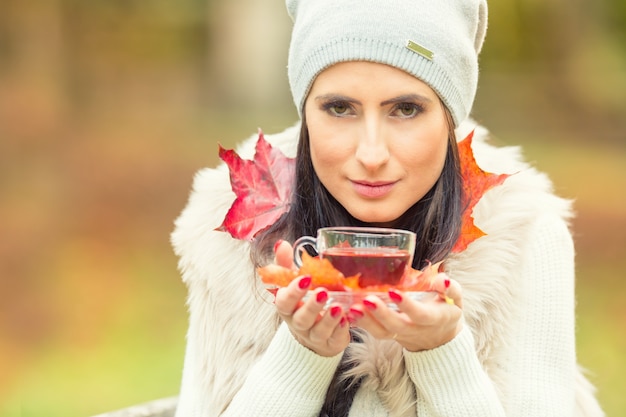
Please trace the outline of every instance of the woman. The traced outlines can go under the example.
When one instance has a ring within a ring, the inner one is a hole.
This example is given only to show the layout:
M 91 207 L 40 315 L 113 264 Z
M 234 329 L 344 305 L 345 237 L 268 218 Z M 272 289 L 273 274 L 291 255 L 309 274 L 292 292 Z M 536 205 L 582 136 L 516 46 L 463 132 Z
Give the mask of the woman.
M 216 230 L 233 200 L 226 166 L 203 170 L 197 175 L 189 204 L 176 223 L 173 242 L 189 292 L 190 326 L 177 416 L 602 416 L 592 389 L 576 366 L 574 331 L 574 272 L 572 239 L 566 224 L 571 215 L 569 203 L 553 195 L 548 179 L 521 161 L 517 149 L 493 147 L 485 143 L 486 131 L 477 127 L 473 149 L 477 160 L 486 171 L 516 173 L 484 196 L 474 210 L 475 221 L 487 234 L 458 254 L 449 253 L 460 232 L 463 197 L 456 140 L 476 126 L 467 120 L 477 87 L 478 58 L 486 27 L 486 4 L 482 0 L 430 1 L 296 0 L 287 2 L 294 24 L 289 56 L 289 81 L 302 123 L 267 139 L 290 155 L 297 149 L 296 187 L 289 212 L 250 244 Z M 393 311 L 375 295 L 345 311 L 326 305 L 327 291 L 321 287 L 303 301 L 311 283 L 310 277 L 299 277 L 271 297 L 255 275 L 255 268 L 274 260 L 290 267 L 291 242 L 301 235 L 314 235 L 317 228 L 335 225 L 376 225 L 414 230 L 419 235 L 414 265 L 418 269 L 427 261 L 445 261 L 445 272 L 436 277 L 433 289 L 455 300 L 452 305 L 438 298 L 418 302 L 393 289 L 389 294 L 400 311 Z M 251 137 L 238 152 L 249 153 L 255 143 Z

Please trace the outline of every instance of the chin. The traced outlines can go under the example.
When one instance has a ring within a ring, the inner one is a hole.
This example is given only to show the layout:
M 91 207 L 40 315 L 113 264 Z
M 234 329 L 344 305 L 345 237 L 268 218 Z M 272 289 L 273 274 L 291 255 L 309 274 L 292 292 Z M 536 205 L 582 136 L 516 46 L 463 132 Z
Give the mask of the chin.
M 382 217 L 378 215 L 374 214 L 366 215 L 359 216 L 351 213 L 355 218 L 361 221 L 369 224 L 370 226 L 377 227 L 393 228 L 397 221 L 398 217 L 391 218 L 389 217 Z

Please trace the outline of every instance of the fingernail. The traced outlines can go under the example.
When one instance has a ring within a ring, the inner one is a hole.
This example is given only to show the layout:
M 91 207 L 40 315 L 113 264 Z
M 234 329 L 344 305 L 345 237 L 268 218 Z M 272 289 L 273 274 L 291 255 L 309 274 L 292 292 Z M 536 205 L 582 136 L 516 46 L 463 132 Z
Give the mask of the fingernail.
M 344 316 L 343 316 L 340 321 L 340 323 L 339 323 L 342 328 L 345 327 L 348 322 L 348 319 Z
M 365 298 L 362 302 L 365 307 L 371 310 L 375 310 L 377 307 L 378 306 L 374 303 L 366 299 Z
M 403 298 L 401 294 L 400 294 L 393 289 L 388 291 L 389 296 L 391 300 L 395 303 L 399 303 L 403 301 Z
M 356 319 L 360 318 L 364 316 L 364 314 L 363 312 L 359 310 L 354 308 L 350 308 L 350 312 L 355 319 Z
M 448 289 L 450 285 L 450 279 L 445 278 L 447 279 L 444 280 L 444 285 L 446 289 Z
M 275 254 L 277 250 L 280 245 L 280 244 L 284 241 L 280 239 L 278 240 L 277 240 L 273 248 L 274 252 Z
M 340 306 L 334 306 L 330 308 L 330 314 L 332 318 L 335 318 L 339 316 L 342 312 L 342 307 Z
M 319 303 L 323 303 L 327 301 L 328 297 L 328 292 L 324 290 L 321 291 L 316 294 L 316 301 Z
M 312 277 L 308 275 L 302 277 L 299 282 L 298 285 L 300 289 L 306 289 L 310 286 L 312 281 Z

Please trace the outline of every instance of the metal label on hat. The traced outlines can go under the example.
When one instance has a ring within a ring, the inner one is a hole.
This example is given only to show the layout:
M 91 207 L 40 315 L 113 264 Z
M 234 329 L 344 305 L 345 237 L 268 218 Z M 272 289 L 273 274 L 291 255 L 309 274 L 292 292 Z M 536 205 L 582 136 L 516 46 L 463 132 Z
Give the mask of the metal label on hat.
M 432 61 L 434 57 L 434 53 L 426 48 L 411 40 L 407 40 L 406 48 L 422 56 L 427 59 Z

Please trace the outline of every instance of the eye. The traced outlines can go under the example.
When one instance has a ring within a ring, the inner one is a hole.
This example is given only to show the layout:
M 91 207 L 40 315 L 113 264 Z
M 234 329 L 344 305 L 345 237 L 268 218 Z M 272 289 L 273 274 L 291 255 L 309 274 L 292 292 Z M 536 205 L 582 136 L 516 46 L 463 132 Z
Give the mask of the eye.
M 392 113 L 393 116 L 401 118 L 412 118 L 416 116 L 423 111 L 422 107 L 414 103 L 404 102 L 406 103 L 398 103 L 393 110 Z
M 333 116 L 340 117 L 347 116 L 352 114 L 352 109 L 349 103 L 341 101 L 334 101 L 332 102 L 326 103 L 322 106 L 324 110 Z

